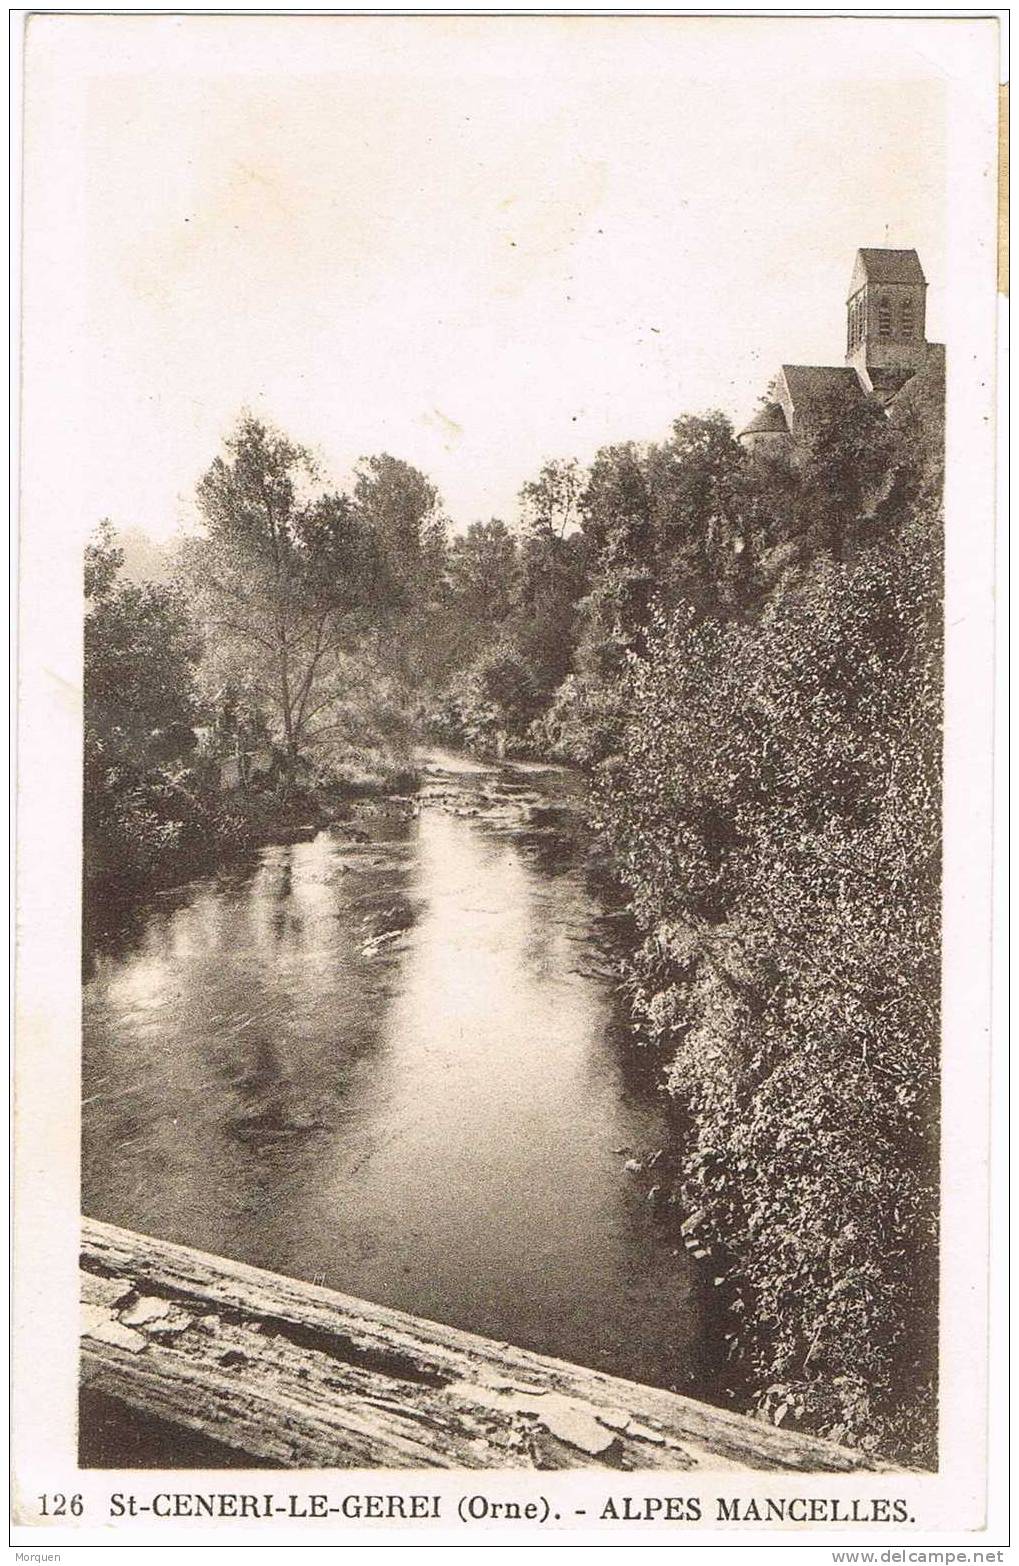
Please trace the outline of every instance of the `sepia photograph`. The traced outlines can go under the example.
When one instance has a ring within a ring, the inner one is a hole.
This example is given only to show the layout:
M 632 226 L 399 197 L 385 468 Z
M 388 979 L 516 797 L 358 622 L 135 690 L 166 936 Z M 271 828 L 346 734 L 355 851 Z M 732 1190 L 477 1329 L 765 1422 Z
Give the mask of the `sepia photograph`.
M 956 539 L 978 591 L 992 547 L 997 22 L 927 18 L 117 13 L 30 16 L 25 35 L 22 620 L 61 717 L 33 708 L 21 751 L 30 846 L 22 931 L 49 930 L 23 980 L 21 1243 L 31 1332 L 51 1328 L 67 1371 L 66 1443 L 77 1478 L 23 1487 L 21 1522 L 129 1520 L 149 1473 L 177 1498 L 163 1517 L 273 1525 L 272 1473 L 242 1485 L 227 1470 L 326 1471 L 303 1517 L 407 1526 L 455 1516 L 434 1470 L 584 1471 L 568 1522 L 909 1527 L 919 1521 L 901 1481 L 947 1477 L 962 1446 L 981 1465 L 987 1129 L 955 1147 L 986 1094 L 986 950 L 952 993 L 960 907 L 984 930 L 990 599 L 952 615 Z M 963 624 L 972 686 L 948 683 L 972 727 L 960 822 L 952 705 L 946 727 L 946 627 Z M 535 1489 L 473 1492 L 459 1523 L 527 1521 Z M 959 1192 L 971 1237 L 946 1249 L 947 1191 Z

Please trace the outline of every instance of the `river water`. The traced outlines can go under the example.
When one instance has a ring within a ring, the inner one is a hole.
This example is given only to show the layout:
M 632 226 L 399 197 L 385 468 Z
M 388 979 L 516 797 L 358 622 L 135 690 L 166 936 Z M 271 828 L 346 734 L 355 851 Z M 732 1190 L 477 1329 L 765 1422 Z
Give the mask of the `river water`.
M 361 816 L 305 842 L 265 849 L 251 859 L 129 908 L 105 910 L 87 950 L 83 1049 L 83 1206 L 93 1216 L 628 1377 L 686 1391 L 705 1393 L 704 1308 L 695 1267 L 646 1200 L 646 1182 L 624 1166 L 664 1140 L 661 1106 L 624 1047 L 612 982 L 614 912 L 597 889 L 574 781 L 564 772 L 431 761 L 412 812 Z

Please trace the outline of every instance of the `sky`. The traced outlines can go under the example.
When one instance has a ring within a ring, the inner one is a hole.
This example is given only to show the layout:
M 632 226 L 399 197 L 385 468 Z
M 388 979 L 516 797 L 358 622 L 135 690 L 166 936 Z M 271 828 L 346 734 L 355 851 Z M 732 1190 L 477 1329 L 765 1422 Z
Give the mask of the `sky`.
M 102 516 L 161 541 L 195 524 L 194 486 L 245 408 L 315 450 L 327 480 L 344 487 L 359 457 L 386 450 L 419 466 L 438 486 L 455 527 L 492 516 L 514 519 L 518 489 L 552 456 L 590 457 L 607 442 L 664 438 L 676 416 L 717 407 L 743 423 L 780 362 L 839 363 L 844 355 L 844 299 L 857 246 L 917 247 L 929 281 L 928 336 L 936 339 L 946 260 L 944 50 L 925 47 L 937 22 L 587 18 L 34 17 L 29 25 L 26 113 L 26 336 L 51 386 L 49 415 L 75 465 L 74 526 L 88 530 Z

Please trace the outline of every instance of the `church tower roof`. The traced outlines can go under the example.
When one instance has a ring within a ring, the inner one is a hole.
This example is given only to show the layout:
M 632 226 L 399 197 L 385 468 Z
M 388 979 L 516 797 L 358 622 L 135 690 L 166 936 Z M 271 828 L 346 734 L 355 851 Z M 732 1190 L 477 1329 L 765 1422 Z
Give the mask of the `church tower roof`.
M 926 281 L 916 250 L 885 249 L 881 248 L 861 248 L 857 252 L 848 298 L 852 298 L 859 289 L 868 283 L 883 284 L 925 285 Z

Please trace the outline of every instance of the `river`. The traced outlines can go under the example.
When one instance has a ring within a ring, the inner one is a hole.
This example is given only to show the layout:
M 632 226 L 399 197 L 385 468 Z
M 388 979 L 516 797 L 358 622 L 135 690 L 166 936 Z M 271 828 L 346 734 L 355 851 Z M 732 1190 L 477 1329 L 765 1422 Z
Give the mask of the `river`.
M 414 804 L 394 815 L 368 807 L 351 825 L 329 828 L 308 841 L 274 848 L 128 908 L 107 907 L 87 951 L 83 1041 L 83 1205 L 87 1214 L 637 1380 L 705 1395 L 705 1313 L 696 1265 L 667 1232 L 628 1161 L 658 1146 L 664 1134 L 661 1106 L 621 1038 L 612 975 L 614 910 L 597 887 L 574 779 L 562 772 L 505 765 L 487 768 L 442 757 L 430 761 Z

